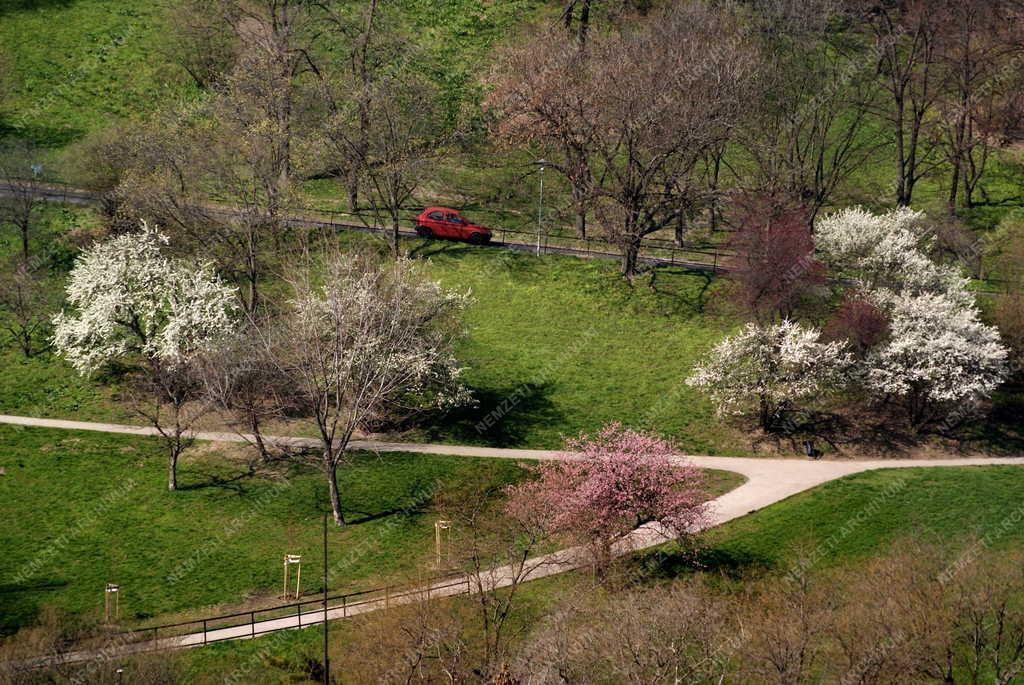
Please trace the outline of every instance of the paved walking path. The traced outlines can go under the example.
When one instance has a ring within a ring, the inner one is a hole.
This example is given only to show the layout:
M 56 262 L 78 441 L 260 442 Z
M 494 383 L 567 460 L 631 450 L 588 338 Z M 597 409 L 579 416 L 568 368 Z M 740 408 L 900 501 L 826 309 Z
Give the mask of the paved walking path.
M 748 478 L 744 484 L 710 502 L 709 526 L 716 526 L 826 482 L 845 476 L 873 469 L 997 465 L 1024 465 L 1024 460 L 1009 458 L 955 458 L 922 460 L 894 459 L 815 461 L 806 459 L 682 456 L 678 459 L 703 467 L 737 472 Z M 298 616 L 292 616 L 226 628 L 138 643 L 126 643 L 115 647 L 116 654 L 147 650 L 198 646 L 213 641 L 248 638 L 277 631 L 314 625 L 323 621 L 323 611 Z M 508 449 L 455 445 L 390 442 L 361 440 L 350 442 L 350 448 L 390 452 L 396 451 L 490 458 L 527 459 L 553 459 L 566 456 L 555 450 Z M 484 589 L 507 587 L 517 580 L 533 580 L 579 568 L 583 562 L 581 549 L 572 548 L 528 560 L 525 567 L 505 566 L 491 569 L 482 583 Z M 154 436 L 156 430 L 151 427 L 0 415 L 0 424 Z M 467 580 L 457 583 L 443 581 L 393 596 L 386 601 L 392 605 L 413 602 L 425 597 L 453 596 L 477 589 Z M 638 529 L 620 543 L 616 551 L 620 554 L 647 548 L 663 543 L 667 536 L 659 526 L 649 524 Z M 328 607 L 328 620 L 384 609 L 386 599 L 378 598 L 354 606 Z M 201 440 L 243 442 L 245 438 L 233 432 L 196 432 L 196 438 Z M 97 657 L 101 652 L 79 652 L 65 656 L 67 661 L 85 661 Z M 275 438 L 291 444 L 316 446 L 317 440 L 308 438 Z

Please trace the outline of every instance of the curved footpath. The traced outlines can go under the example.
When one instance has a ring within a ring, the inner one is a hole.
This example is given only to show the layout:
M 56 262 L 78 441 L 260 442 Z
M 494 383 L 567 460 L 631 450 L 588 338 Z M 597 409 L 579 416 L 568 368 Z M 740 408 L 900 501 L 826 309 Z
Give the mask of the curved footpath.
M 1024 461 L 1010 458 L 955 458 L 922 460 L 896 459 L 817 461 L 800 458 L 768 458 L 680 456 L 680 460 L 702 467 L 738 472 L 748 479 L 739 487 L 711 501 L 708 527 L 734 519 L 826 482 L 863 471 L 892 468 L 1004 465 L 1024 465 Z M 208 642 L 235 639 L 247 639 L 257 635 L 319 624 L 323 619 L 323 611 L 258 622 L 253 626 L 245 625 L 144 642 L 128 642 L 95 652 L 77 652 L 64 657 L 64 661 L 81 661 L 146 650 L 200 646 Z M 351 442 L 348 448 L 369 451 L 423 453 L 488 458 L 547 460 L 566 457 L 556 450 L 507 449 L 456 445 L 390 442 L 361 440 Z M 571 548 L 528 560 L 525 568 L 508 566 L 491 569 L 481 581 L 484 589 L 507 587 L 517 580 L 533 580 L 575 569 L 583 564 L 581 549 Z M 0 424 L 140 435 L 154 435 L 158 432 L 152 427 L 0 415 Z M 432 585 L 415 588 L 388 599 L 390 605 L 414 602 L 421 599 L 457 595 L 476 590 L 468 582 L 453 584 L 449 581 L 440 581 Z M 617 555 L 665 543 L 666 535 L 659 526 L 649 524 L 636 530 L 618 545 Z M 327 615 L 329 621 L 385 608 L 385 600 L 381 598 L 355 606 L 328 608 Z M 202 441 L 246 442 L 245 437 L 230 432 L 197 432 L 194 436 Z M 317 446 L 318 440 L 305 438 L 275 438 L 267 440 L 296 445 Z

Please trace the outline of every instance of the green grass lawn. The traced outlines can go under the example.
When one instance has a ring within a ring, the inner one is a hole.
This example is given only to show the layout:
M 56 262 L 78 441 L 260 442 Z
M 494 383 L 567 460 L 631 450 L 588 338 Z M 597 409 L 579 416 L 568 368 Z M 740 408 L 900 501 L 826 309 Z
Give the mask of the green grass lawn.
M 188 86 L 181 72 L 168 63 L 162 52 L 162 4 L 145 0 L 76 0 L 70 3 L 47 0 L 7 0 L 0 4 L 0 44 L 13 62 L 13 95 L 3 104 L 0 113 L 0 131 L 32 139 L 45 147 L 60 148 L 85 134 L 107 126 L 115 119 L 139 117 L 157 108 L 160 103 L 180 96 Z
M 839 564 L 852 565 L 889 552 L 895 542 L 913 537 L 942 544 L 953 554 L 970 538 L 990 536 L 990 549 L 1024 543 L 1024 531 L 1019 524 L 1021 509 L 1019 493 L 1024 485 L 1024 467 L 983 467 L 896 469 L 867 472 L 828 483 L 717 528 L 705 536 L 708 549 L 701 559 L 708 573 L 775 570 L 785 572 L 799 559 L 798 553 L 813 554 L 815 568 L 825 569 Z M 306 656 L 315 659 L 322 633 L 316 628 L 246 642 L 226 643 L 184 654 L 183 669 L 197 682 L 219 682 L 240 668 L 258 683 L 294 682 Z M 556 603 L 561 587 L 573 581 L 573 574 L 526 585 L 520 620 L 526 621 L 541 615 Z M 359 620 L 332 623 L 331 653 L 335 666 L 359 657 L 348 647 L 358 642 Z M 660 557 L 659 580 L 678 573 L 693 573 L 690 562 L 674 564 L 675 556 Z M 638 559 L 650 561 L 659 557 L 651 553 Z M 859 520 L 844 533 L 844 525 Z M 731 584 L 720 587 L 728 593 Z
M 273 602 L 281 581 L 281 556 L 286 553 L 303 554 L 303 592 L 320 588 L 322 514 L 327 508 L 326 482 L 315 468 L 295 466 L 264 476 L 246 477 L 237 453 L 228 456 L 201 442 L 185 456 L 179 470 L 179 491 L 167 492 L 164 457 L 157 439 L 0 425 L 0 516 L 6 523 L 0 529 L 0 634 L 30 623 L 45 605 L 87 618 L 96 618 L 106 581 L 121 584 L 124 615 L 128 622 L 178 612 L 214 614 L 214 605 L 235 606 Z M 516 481 L 525 473 L 514 461 L 428 455 L 356 453 L 338 472 L 348 527 L 330 530 L 331 591 L 368 589 L 389 582 L 410 582 L 428 567 L 433 555 L 433 521 L 444 513 L 435 498 L 450 502 Z M 718 495 L 740 485 L 742 476 L 711 470 L 708 481 L 710 494 Z
M 301 553 L 308 572 L 303 575 L 303 591 L 315 591 L 320 585 L 321 513 L 327 506 L 326 482 L 316 470 L 295 467 L 277 477 L 237 478 L 245 467 L 201 446 L 186 455 L 179 474 L 180 491 L 167 492 L 165 462 L 156 439 L 0 426 L 0 515 L 5 523 L 0 529 L 0 630 L 8 632 L 31 621 L 44 604 L 93 618 L 102 604 L 102 588 L 107 581 L 121 583 L 124 616 L 130 620 L 221 604 L 231 605 L 280 593 L 282 554 Z M 364 589 L 418 570 L 433 552 L 434 491 L 453 497 L 517 480 L 523 471 L 511 461 L 402 454 L 359 454 L 338 471 L 349 527 L 330 531 L 330 555 L 339 568 L 331 590 Z
M 707 310 L 706 306 L 717 286 L 705 276 L 676 270 L 660 270 L 653 290 L 645 276 L 631 286 L 618 277 L 615 262 L 555 256 L 543 257 L 442 241 L 408 241 L 413 258 L 425 260 L 429 274 L 451 288 L 472 291 L 474 302 L 465 316 L 467 335 L 457 348 L 477 403 L 447 415 L 428 416 L 408 438 L 501 446 L 558 447 L 563 436 L 596 429 L 610 421 L 655 431 L 677 440 L 684 450 L 697 453 L 741 453 L 744 447 L 714 417 L 710 403 L 683 382 L 695 362 L 736 324 L 731 318 Z M 47 352 L 25 360 L 9 341 L 0 352 L 4 373 L 0 375 L 0 412 L 88 420 L 133 421 L 131 410 L 117 403 L 115 377 L 80 378 L 61 358 Z M 46 235 L 55 236 L 91 221 L 91 214 L 50 208 Z M 54 287 L 61 288 L 60 278 L 71 262 L 68 256 L 57 265 Z M 14 249 L 14 239 L 7 231 L 0 250 Z M 369 240 L 356 234 L 352 241 Z
M 649 429 L 678 440 L 690 452 L 728 452 L 737 450 L 714 419 L 711 404 L 683 383 L 694 362 L 735 324 L 704 309 L 712 285 L 701 275 L 667 271 L 659 273 L 656 292 L 649 289 L 644 278 L 631 287 L 616 276 L 615 263 L 551 256 L 539 259 L 530 255 L 475 248 L 453 243 L 433 242 L 413 252 L 429 259 L 429 272 L 448 287 L 471 290 L 476 303 L 467 312 L 468 337 L 459 349 L 460 359 L 469 367 L 465 377 L 478 402 L 426 427 L 425 438 L 506 446 L 557 447 L 563 436 L 597 429 L 606 422 L 619 421 L 633 427 Z M 491 415 L 494 425 L 481 425 Z
M 1023 466 L 986 466 L 898 469 L 872 471 L 836 480 L 714 529 L 706 535 L 707 563 L 725 570 L 768 569 L 786 571 L 802 558 L 824 567 L 851 563 L 887 552 L 897 541 L 910 538 L 937 545 L 953 554 L 970 538 L 987 539 L 991 548 L 1024 543 L 1020 494 L 1024 486 Z

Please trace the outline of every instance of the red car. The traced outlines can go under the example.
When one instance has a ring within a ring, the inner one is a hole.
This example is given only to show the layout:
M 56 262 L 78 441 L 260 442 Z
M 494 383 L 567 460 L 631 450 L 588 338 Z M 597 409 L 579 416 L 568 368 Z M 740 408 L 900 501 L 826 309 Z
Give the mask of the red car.
M 417 234 L 424 238 L 439 237 L 465 240 L 472 244 L 486 244 L 492 239 L 492 231 L 486 227 L 466 221 L 457 210 L 443 207 L 428 207 L 416 217 L 415 224 Z

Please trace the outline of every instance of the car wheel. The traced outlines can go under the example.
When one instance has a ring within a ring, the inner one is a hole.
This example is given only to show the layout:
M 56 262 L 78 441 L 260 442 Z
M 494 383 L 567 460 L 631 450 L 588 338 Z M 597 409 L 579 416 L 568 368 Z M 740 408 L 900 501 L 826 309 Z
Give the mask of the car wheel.
M 467 239 L 468 243 L 475 245 L 482 245 L 485 241 L 483 234 L 478 232 L 474 232 L 469 235 Z
M 416 226 L 416 232 L 420 238 L 429 239 L 432 237 L 432 232 L 430 228 L 425 226 Z

